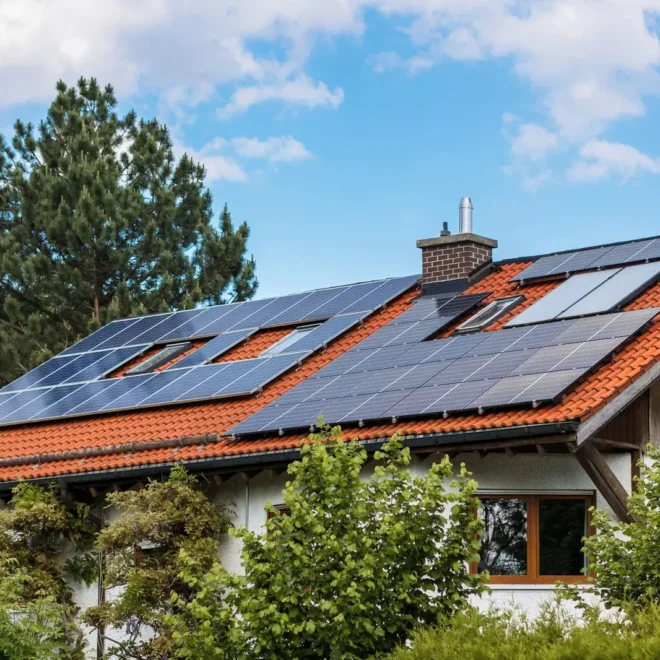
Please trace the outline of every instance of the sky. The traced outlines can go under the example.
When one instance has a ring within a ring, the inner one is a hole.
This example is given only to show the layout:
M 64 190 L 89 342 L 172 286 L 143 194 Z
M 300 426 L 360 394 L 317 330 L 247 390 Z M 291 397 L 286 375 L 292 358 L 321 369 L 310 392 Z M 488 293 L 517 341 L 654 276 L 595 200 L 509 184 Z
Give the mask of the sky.
M 9 135 L 15 118 L 38 121 L 53 97 L 57 79 L 73 84 L 81 75 L 114 85 L 122 112 L 131 108 L 145 118 L 156 117 L 170 127 L 177 154 L 186 152 L 205 165 L 217 213 L 226 201 L 236 222 L 247 221 L 251 229 L 249 252 L 256 258 L 261 297 L 421 271 L 421 257 L 415 240 L 439 235 L 444 220 L 454 232 L 458 230 L 458 201 L 464 194 L 474 200 L 474 232 L 500 241 L 494 258 L 508 258 L 660 234 L 660 38 L 660 0 L 189 0 L 0 0 L 0 132 Z

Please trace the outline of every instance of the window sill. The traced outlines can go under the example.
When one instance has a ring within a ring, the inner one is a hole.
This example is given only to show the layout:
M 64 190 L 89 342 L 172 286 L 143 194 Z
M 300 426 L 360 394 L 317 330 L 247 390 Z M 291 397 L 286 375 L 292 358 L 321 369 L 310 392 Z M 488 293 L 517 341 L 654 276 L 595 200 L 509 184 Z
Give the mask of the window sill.
M 493 591 L 554 591 L 556 587 L 555 583 L 503 583 L 488 583 L 488 587 Z M 570 586 L 581 588 L 583 588 L 591 585 L 588 583 L 575 583 Z

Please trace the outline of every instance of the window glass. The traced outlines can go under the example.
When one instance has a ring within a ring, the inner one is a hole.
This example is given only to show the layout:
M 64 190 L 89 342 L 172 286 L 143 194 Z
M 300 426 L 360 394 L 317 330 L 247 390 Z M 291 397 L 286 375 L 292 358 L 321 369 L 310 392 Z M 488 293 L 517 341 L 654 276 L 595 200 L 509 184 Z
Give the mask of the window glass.
M 289 334 L 284 337 L 262 353 L 260 357 L 269 357 L 286 352 L 288 348 L 305 336 L 307 334 L 319 326 L 319 324 L 316 324 L 295 329 Z
M 582 550 L 583 544 L 582 540 L 587 534 L 587 501 L 583 499 L 545 499 L 541 497 L 539 501 L 539 569 L 541 575 L 581 575 L 581 570 L 585 565 L 585 556 Z
M 125 375 L 134 375 L 148 373 L 153 371 L 176 357 L 180 355 L 191 347 L 190 342 L 184 342 L 170 345 L 165 347 L 160 351 L 150 357 L 146 360 L 127 371 Z
M 521 296 L 516 296 L 495 300 L 479 311 L 469 319 L 458 327 L 458 331 L 465 332 L 473 330 L 479 330 L 484 328 L 492 322 L 503 315 L 521 301 L 524 298 Z
M 528 542 L 527 519 L 527 500 L 512 498 L 484 498 L 481 503 L 481 514 L 483 518 L 485 528 L 481 551 L 481 560 L 479 564 L 479 573 L 488 570 L 491 575 L 527 575 L 527 548 Z

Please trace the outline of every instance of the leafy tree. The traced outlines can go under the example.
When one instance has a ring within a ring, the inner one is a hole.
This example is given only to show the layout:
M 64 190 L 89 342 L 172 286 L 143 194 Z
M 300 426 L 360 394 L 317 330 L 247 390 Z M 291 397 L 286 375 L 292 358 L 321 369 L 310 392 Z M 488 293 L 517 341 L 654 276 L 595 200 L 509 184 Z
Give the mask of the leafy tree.
M 167 657 L 171 652 L 171 639 L 164 623 L 164 616 L 175 612 L 195 596 L 195 588 L 184 582 L 179 575 L 185 567 L 181 556 L 194 556 L 197 573 L 201 574 L 209 570 L 217 560 L 219 535 L 227 531 L 230 524 L 229 514 L 224 508 L 212 504 L 196 486 L 196 479 L 179 466 L 173 469 L 168 480 L 163 482 L 153 481 L 140 491 L 117 492 L 108 495 L 108 506 L 117 509 L 120 516 L 99 534 L 96 545 L 105 558 L 105 589 L 118 587 L 102 605 L 88 609 L 82 619 L 102 631 L 115 628 L 107 633 L 109 657 L 151 659 Z M 177 601 L 171 601 L 172 592 L 179 594 Z
M 94 556 L 87 553 L 96 530 L 88 505 L 68 499 L 64 500 L 55 488 L 47 488 L 27 483 L 22 483 L 14 488 L 11 506 L 0 510 L 0 630 L 4 624 L 8 626 L 13 622 L 7 609 L 19 609 L 22 631 L 13 630 L 21 639 L 25 633 L 36 642 L 48 631 L 43 644 L 66 645 L 68 658 L 82 658 L 83 639 L 74 619 L 79 610 L 74 602 L 70 584 L 73 579 L 89 583 L 94 580 L 96 562 Z M 72 558 L 62 564 L 61 555 L 80 553 Z
M 652 602 L 660 605 L 660 449 L 649 447 L 645 462 L 640 464 L 641 472 L 635 491 L 628 501 L 630 512 L 636 521 L 630 523 L 614 522 L 606 511 L 595 511 L 592 521 L 598 533 L 586 540 L 586 549 L 591 569 L 594 575 L 593 582 L 595 592 L 601 597 L 607 607 L 636 608 L 642 607 Z
M 301 461 L 291 464 L 283 499 L 291 515 L 283 515 L 268 506 L 271 515 L 263 535 L 240 529 L 234 533 L 243 541 L 243 576 L 230 575 L 219 566 L 201 578 L 193 557 L 189 557 L 191 572 L 185 578 L 200 591 L 178 616 L 170 618 L 180 657 L 195 659 L 218 659 L 329 658 L 347 660 L 380 655 L 403 641 L 415 626 L 435 622 L 438 616 L 448 616 L 465 606 L 470 595 L 483 591 L 483 576 L 469 574 L 468 563 L 477 560 L 481 523 L 474 514 L 476 484 L 462 465 L 459 477 L 452 480 L 452 467 L 448 458 L 432 466 L 423 476 L 413 476 L 408 468 L 410 452 L 395 435 L 375 457 L 380 462 L 369 481 L 362 477 L 368 453 L 356 442 L 346 443 L 340 439 L 340 429 L 324 427 L 303 446 Z M 450 491 L 445 488 L 448 480 L 452 481 Z
M 187 156 L 176 159 L 167 127 L 154 120 L 138 120 L 133 111 L 119 117 L 116 111 L 117 102 L 112 87 L 101 88 L 95 80 L 80 79 L 76 88 L 58 82 L 56 97 L 38 128 L 17 120 L 11 145 L 0 135 L 0 386 L 112 319 L 138 314 L 189 308 L 202 303 L 220 304 L 228 299 L 248 300 L 256 291 L 255 262 L 245 257 L 249 230 L 245 222 L 235 229 L 226 205 L 216 228 L 213 224 L 212 197 L 205 185 L 205 169 Z

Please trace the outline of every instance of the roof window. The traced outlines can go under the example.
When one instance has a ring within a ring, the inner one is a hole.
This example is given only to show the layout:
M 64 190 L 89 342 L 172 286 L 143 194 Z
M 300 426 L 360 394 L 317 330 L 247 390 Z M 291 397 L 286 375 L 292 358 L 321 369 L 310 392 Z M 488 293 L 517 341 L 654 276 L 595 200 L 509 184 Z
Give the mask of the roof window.
M 156 353 L 141 363 L 132 368 L 125 373 L 126 376 L 150 373 L 162 366 L 166 364 L 186 351 L 193 345 L 189 342 L 183 342 L 181 343 L 173 344 L 166 346 L 160 351 Z
M 482 330 L 495 320 L 501 317 L 518 304 L 524 297 L 521 295 L 494 300 L 475 314 L 457 328 L 457 332 L 469 332 Z
M 259 357 L 270 357 L 288 352 L 290 351 L 287 350 L 313 330 L 317 328 L 321 324 L 314 324 L 297 328 L 274 344 L 264 351 Z

